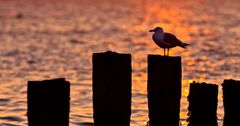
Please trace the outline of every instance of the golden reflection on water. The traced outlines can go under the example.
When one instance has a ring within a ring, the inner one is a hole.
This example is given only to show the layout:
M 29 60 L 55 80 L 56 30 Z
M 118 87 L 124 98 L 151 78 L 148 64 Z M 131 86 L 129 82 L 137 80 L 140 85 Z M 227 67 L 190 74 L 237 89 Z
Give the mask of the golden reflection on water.
M 166 32 L 170 32 L 176 35 L 180 39 L 185 42 L 192 44 L 192 38 L 191 34 L 198 32 L 194 26 L 189 26 L 191 25 L 184 20 L 188 20 L 194 13 L 179 6 L 175 6 L 175 4 L 180 4 L 176 2 L 168 2 L 164 3 L 150 0 L 151 1 L 144 1 L 142 5 L 141 5 L 144 16 L 138 23 L 136 23 L 134 27 L 127 30 L 131 33 L 136 32 L 145 32 L 157 26 L 161 26 Z M 147 85 L 146 81 L 147 75 L 146 71 L 142 72 L 141 68 L 147 68 L 146 60 L 139 62 L 133 62 L 133 69 L 136 69 L 135 73 L 133 73 L 133 92 L 147 95 L 146 85 Z M 187 115 L 188 109 L 187 111 L 188 104 L 187 97 L 189 93 L 189 84 L 196 80 L 202 82 L 208 80 L 203 76 L 197 77 L 199 78 L 194 77 L 188 80 L 182 79 L 182 89 L 181 110 L 180 114 L 181 120 L 181 125 L 185 126 L 188 124 L 186 120 L 188 116 Z M 201 66 L 206 65 L 213 67 L 217 65 L 207 62 L 208 58 L 207 56 L 200 56 L 199 59 L 204 62 L 196 63 L 198 62 L 194 60 L 187 60 L 184 66 L 195 66 L 197 64 Z M 182 49 L 178 47 L 170 50 L 170 55 L 178 55 L 180 54 L 183 58 L 191 56 L 192 54 L 191 50 Z M 151 40 L 151 34 L 149 34 L 147 46 L 150 48 L 151 52 L 148 52 L 158 54 L 163 54 L 163 49 L 159 49 Z M 209 35 L 213 35 L 212 30 L 204 29 L 202 33 Z M 138 53 L 133 56 L 134 61 L 138 61 L 142 58 Z M 205 72 L 207 68 L 201 67 L 198 71 Z M 140 99 L 141 101 L 136 102 L 143 103 L 147 103 L 146 99 Z M 143 119 L 138 120 L 146 120 L 148 116 L 139 116 Z M 133 110 L 138 109 L 138 103 L 133 108 Z M 208 14 L 204 18 L 209 19 Z M 187 72 L 186 70 L 182 72 Z M 135 102 L 133 99 L 133 103 Z
M 191 43 L 191 36 L 189 35 L 190 29 L 190 28 L 189 24 L 183 22 L 193 13 L 190 11 L 186 11 L 186 10 L 179 7 L 180 6 L 175 6 L 175 5 L 180 3 L 172 1 L 168 2 L 151 0 L 149 1 L 141 1 L 141 9 L 143 15 L 141 20 L 140 20 L 132 27 L 130 27 L 128 31 L 131 33 L 138 32 L 147 32 L 151 29 L 155 28 L 156 26 L 160 26 L 166 31 L 164 32 L 169 32 L 174 34 L 181 40 L 188 43 Z M 151 50 L 151 53 L 162 54 L 164 50 L 158 48 L 151 40 L 151 34 L 153 34 L 149 32 L 147 41 L 149 42 L 147 46 L 149 46 Z M 182 49 L 178 47 L 175 48 L 170 50 L 170 55 L 179 54 L 179 52 L 185 53 L 183 55 L 183 56 L 187 56 L 188 51 L 182 51 L 183 49 Z
M 102 52 L 108 50 L 132 54 L 133 80 L 133 90 L 131 126 L 143 126 L 148 119 L 147 98 L 147 54 L 163 54 L 163 49 L 160 49 L 151 39 L 151 35 L 148 31 L 157 26 L 163 27 L 165 31 L 175 34 L 182 41 L 192 44 L 186 49 L 182 49 L 178 47 L 170 50 L 170 55 L 177 56 L 182 55 L 182 72 L 183 70 L 181 109 L 181 122 L 183 126 L 186 126 L 187 110 L 188 105 L 187 98 L 189 91 L 189 84 L 193 81 L 206 81 L 210 83 L 216 83 L 220 84 L 224 78 L 234 78 L 239 79 L 239 48 L 240 44 L 238 42 L 239 34 L 238 7 L 235 0 L 224 1 L 224 4 L 216 6 L 216 0 L 203 1 L 201 0 L 194 1 L 190 0 L 179 1 L 173 0 L 143 0 L 139 1 L 131 0 L 114 1 L 110 0 L 99 0 L 83 1 L 69 0 L 64 3 L 53 1 L 30 2 L 27 0 L 16 1 L 4 1 L 6 4 L 0 4 L 0 53 L 0 88 L 4 90 L 0 90 L 0 117 L 12 117 L 7 120 L 0 120 L 0 125 L 7 123 L 8 125 L 15 124 L 17 119 L 21 126 L 25 126 L 27 121 L 24 115 L 26 111 L 26 82 L 29 80 L 37 80 L 48 79 L 58 77 L 64 77 L 71 82 L 71 102 L 70 125 L 75 126 L 82 122 L 92 122 L 92 101 L 91 54 L 95 52 Z M 223 115 L 222 96 L 221 90 L 219 88 L 219 110 L 218 115 L 221 119 Z M 23 18 L 17 18 L 18 13 L 23 14 Z

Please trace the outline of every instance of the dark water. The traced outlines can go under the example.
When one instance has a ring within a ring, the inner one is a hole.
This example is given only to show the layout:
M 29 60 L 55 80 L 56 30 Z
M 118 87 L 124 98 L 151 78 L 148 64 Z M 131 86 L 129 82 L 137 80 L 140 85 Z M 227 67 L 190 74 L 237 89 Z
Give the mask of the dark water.
M 71 82 L 71 101 L 70 126 L 77 126 L 84 122 L 92 122 L 92 98 L 91 85 L 92 81 L 91 76 L 91 56 L 93 52 L 100 52 L 110 50 L 125 53 L 131 53 L 133 60 L 133 90 L 131 126 L 144 126 L 148 118 L 146 90 L 146 80 L 147 76 L 146 69 L 146 60 L 147 54 L 161 54 L 164 52 L 154 44 L 151 39 L 151 34 L 147 31 L 157 26 L 162 26 L 168 32 L 174 33 L 182 40 L 191 44 L 191 47 L 186 49 L 176 48 L 171 50 L 170 55 L 181 55 L 183 64 L 183 82 L 181 109 L 181 125 L 186 126 L 187 110 L 188 104 L 187 99 L 189 83 L 193 81 L 204 81 L 216 84 L 221 84 L 224 78 L 240 79 L 240 53 L 239 49 L 240 45 L 240 17 L 239 13 L 240 3 L 236 0 L 208 0 L 210 1 L 198 0 L 194 1 L 188 0 L 141 0 L 137 1 L 133 0 L 124 0 L 120 1 L 112 0 L 75 0 L 65 1 L 43 0 L 39 1 L 21 0 L 0 0 L 0 112 L 0 126 L 23 126 L 27 125 L 26 109 L 26 82 L 29 80 L 39 80 L 60 77 L 64 77 Z M 222 94 L 220 90 L 219 97 L 219 105 L 218 110 L 219 124 L 222 124 L 223 111 L 222 100 Z

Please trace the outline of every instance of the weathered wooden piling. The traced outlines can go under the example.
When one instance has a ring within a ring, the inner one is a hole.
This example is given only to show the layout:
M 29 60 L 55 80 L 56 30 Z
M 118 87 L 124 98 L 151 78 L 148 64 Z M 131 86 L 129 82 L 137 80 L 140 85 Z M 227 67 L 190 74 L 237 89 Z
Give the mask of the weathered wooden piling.
M 223 85 L 222 83 L 223 89 L 223 95 L 224 109 L 225 113 L 224 120 L 224 126 L 240 126 L 240 81 L 232 80 L 224 80 Z
M 182 76 L 181 71 L 182 73 L 181 64 L 181 57 L 171 57 L 155 55 L 148 55 L 148 97 L 149 119 L 149 125 L 152 126 L 179 126 L 180 105 L 181 93 L 181 78 Z
M 200 83 L 194 82 L 190 84 L 190 90 L 188 98 L 189 103 L 189 107 L 188 108 L 189 111 L 188 116 L 189 114 L 188 122 L 189 122 L 188 126 L 217 126 L 217 114 L 218 96 L 218 85 L 204 83 Z
M 70 83 L 64 79 L 60 78 L 58 79 L 39 81 L 29 81 L 28 84 L 27 99 L 28 97 L 28 125 L 31 126 L 68 126 L 69 124 L 70 95 Z
M 93 98 L 94 118 L 94 122 L 95 126 L 130 126 L 131 104 L 131 71 L 132 73 L 131 64 L 131 54 L 120 54 L 113 52 L 108 51 L 104 53 L 94 53 L 93 56 Z

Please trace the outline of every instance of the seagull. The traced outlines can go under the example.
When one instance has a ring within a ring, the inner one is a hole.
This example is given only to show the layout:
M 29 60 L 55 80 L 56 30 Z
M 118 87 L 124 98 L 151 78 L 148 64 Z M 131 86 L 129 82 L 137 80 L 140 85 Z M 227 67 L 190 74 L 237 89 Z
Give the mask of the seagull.
M 187 48 L 185 47 L 189 45 L 190 44 L 185 43 L 180 40 L 174 35 L 170 33 L 164 32 L 162 28 L 160 27 L 156 27 L 155 29 L 151 30 L 148 31 L 150 32 L 154 32 L 154 34 L 152 36 L 153 41 L 160 47 L 164 49 L 164 56 L 166 56 L 165 51 L 166 48 L 167 50 L 167 56 L 169 56 L 169 49 L 174 47 L 179 46 L 183 48 Z

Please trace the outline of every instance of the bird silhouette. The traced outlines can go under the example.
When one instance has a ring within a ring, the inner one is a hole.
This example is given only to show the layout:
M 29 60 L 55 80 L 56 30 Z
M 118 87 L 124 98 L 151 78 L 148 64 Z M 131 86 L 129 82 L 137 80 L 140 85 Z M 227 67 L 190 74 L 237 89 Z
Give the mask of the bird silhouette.
M 177 46 L 184 48 L 187 48 L 185 47 L 189 45 L 190 44 L 185 43 L 180 40 L 174 35 L 170 33 L 164 32 L 162 28 L 160 27 L 156 27 L 155 29 L 151 30 L 148 31 L 150 32 L 154 32 L 154 34 L 152 36 L 153 41 L 160 47 L 164 49 L 164 56 L 166 56 L 165 50 L 167 49 L 167 56 L 169 56 L 169 49 Z

